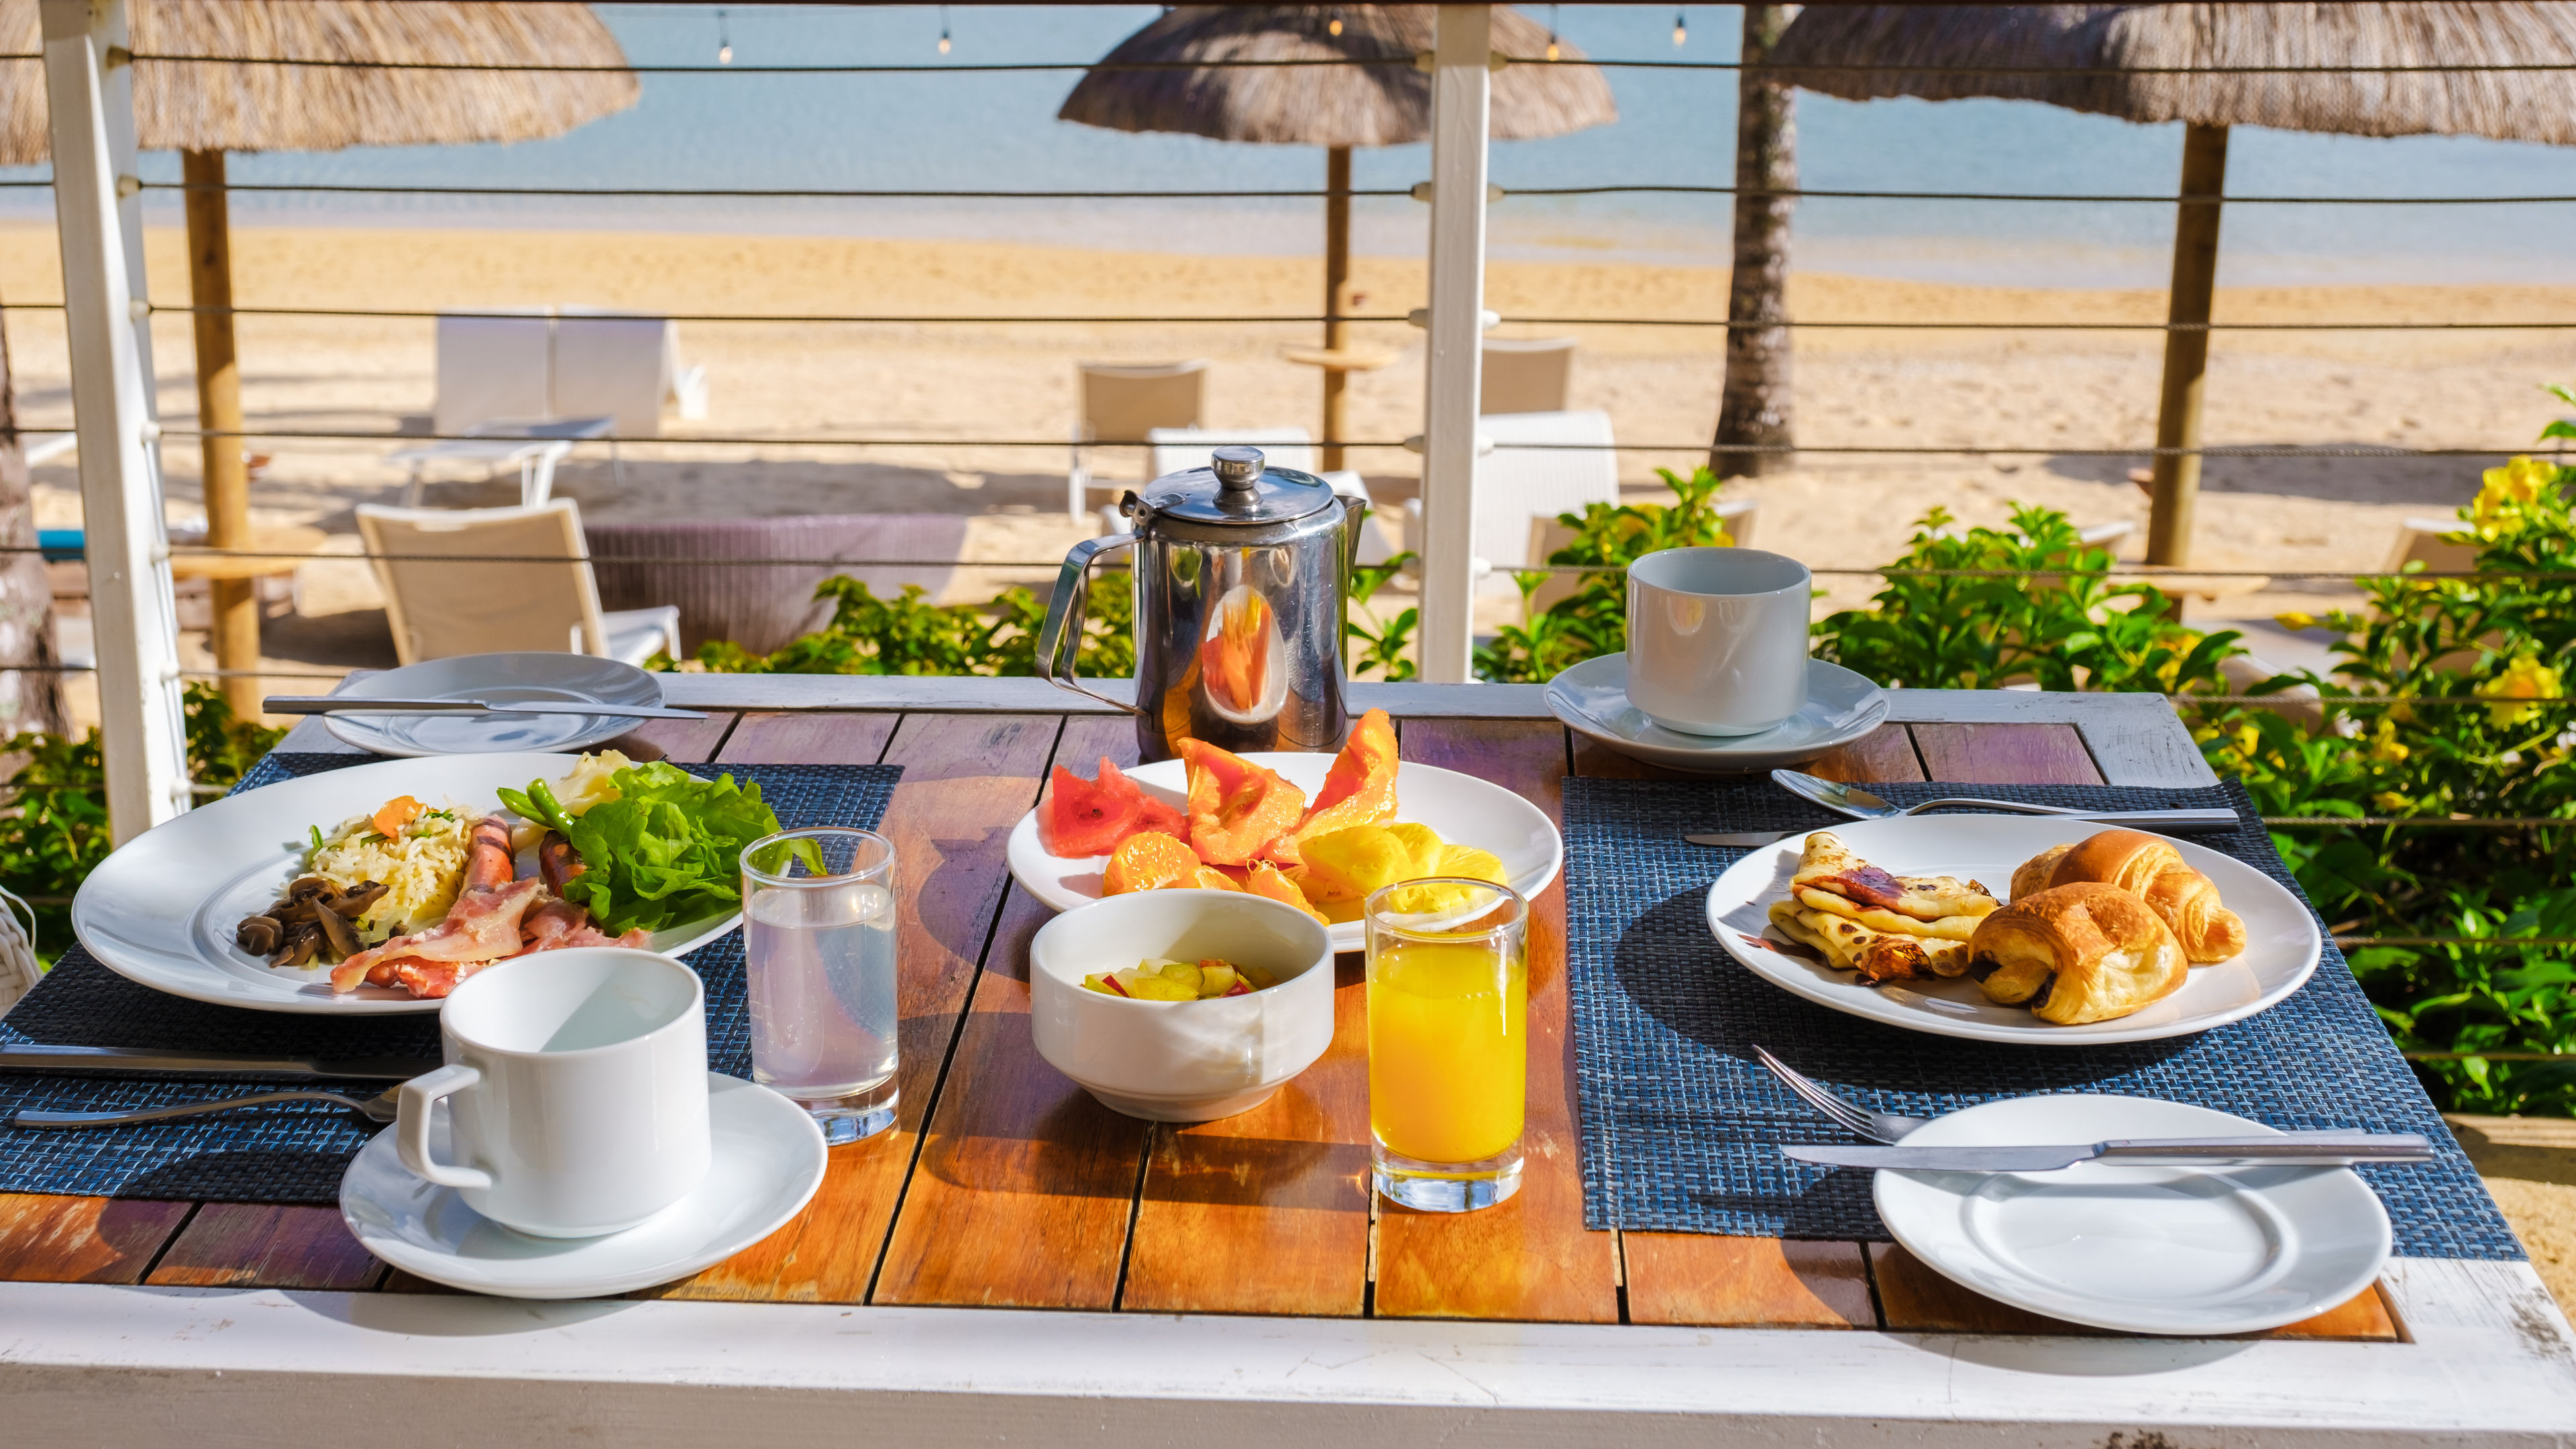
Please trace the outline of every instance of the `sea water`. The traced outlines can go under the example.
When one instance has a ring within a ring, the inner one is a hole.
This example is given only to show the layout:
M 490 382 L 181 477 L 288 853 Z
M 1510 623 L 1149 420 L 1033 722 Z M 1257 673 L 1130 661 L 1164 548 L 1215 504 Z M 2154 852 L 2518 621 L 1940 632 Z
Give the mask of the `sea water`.
M 897 1067 L 898 1016 L 895 905 L 893 895 L 880 885 L 855 883 L 846 886 L 756 890 L 744 917 L 754 1080 L 814 1108 L 825 1108 L 836 1099 L 870 1097 L 889 1083 Z

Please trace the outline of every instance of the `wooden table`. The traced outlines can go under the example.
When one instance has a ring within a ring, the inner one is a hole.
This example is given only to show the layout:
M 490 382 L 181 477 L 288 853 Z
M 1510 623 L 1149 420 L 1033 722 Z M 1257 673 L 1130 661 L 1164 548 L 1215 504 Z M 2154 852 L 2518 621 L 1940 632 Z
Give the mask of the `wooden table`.
M 1516 1444 L 1571 1431 L 1703 1444 L 1718 1432 L 1845 1440 L 2136 1445 L 2289 1440 L 2342 1443 L 2576 1435 L 2576 1337 L 2526 1264 L 2399 1260 L 2375 1290 L 2311 1321 L 2255 1338 L 2189 1342 L 2112 1337 L 2033 1317 L 1954 1287 L 1890 1245 L 1583 1230 L 1560 885 L 1534 901 L 1527 1181 L 1508 1205 L 1454 1218 L 1383 1208 L 1369 1196 L 1361 971 L 1342 958 L 1333 1049 L 1264 1108 L 1195 1127 L 1145 1124 L 1103 1110 L 1035 1056 L 1027 1020 L 1026 941 L 1049 913 L 1010 884 L 1002 846 L 1053 763 L 1134 762 L 1132 725 L 1034 681 L 676 676 L 671 700 L 718 712 L 646 734 L 675 761 L 900 763 L 905 771 L 883 828 L 902 851 L 903 1112 L 896 1131 L 838 1150 L 812 1207 L 766 1242 L 699 1276 L 621 1301 L 539 1305 L 459 1296 L 382 1268 L 328 1209 L 0 1195 L 0 1389 L 21 1443 L 362 1439 L 380 1445 L 591 1434 L 626 1442 L 1154 1437 L 1311 1443 L 1333 1432 L 1496 1433 Z M 2175 716 L 2155 698 L 1901 691 L 1893 724 L 1814 767 L 1842 779 L 2193 785 L 2212 779 Z M 1357 691 L 1398 716 L 1402 756 L 1496 780 L 1555 813 L 1564 776 L 1650 773 L 1561 729 L 1529 688 L 1397 686 Z M 338 748 L 308 721 L 287 748 Z

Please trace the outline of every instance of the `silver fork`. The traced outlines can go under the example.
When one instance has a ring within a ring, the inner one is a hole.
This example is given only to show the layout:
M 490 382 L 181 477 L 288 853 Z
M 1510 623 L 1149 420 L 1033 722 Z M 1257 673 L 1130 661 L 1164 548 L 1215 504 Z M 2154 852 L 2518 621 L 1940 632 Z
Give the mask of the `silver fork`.
M 1756 1044 L 1752 1049 L 1760 1062 L 1800 1099 L 1853 1134 L 1884 1144 L 1893 1144 L 1916 1129 L 1926 1125 L 1928 1119 L 1868 1111 L 1836 1095 L 1782 1063 L 1766 1049 Z
M 171 1119 L 243 1107 L 285 1102 L 315 1100 L 335 1103 L 383 1124 L 394 1120 L 400 1087 L 400 1083 L 375 1097 L 361 1099 L 322 1090 L 288 1090 L 147 1109 L 85 1112 L 20 1109 L 0 1119 L 0 1128 L 45 1129 L 55 1130 L 125 1125 Z

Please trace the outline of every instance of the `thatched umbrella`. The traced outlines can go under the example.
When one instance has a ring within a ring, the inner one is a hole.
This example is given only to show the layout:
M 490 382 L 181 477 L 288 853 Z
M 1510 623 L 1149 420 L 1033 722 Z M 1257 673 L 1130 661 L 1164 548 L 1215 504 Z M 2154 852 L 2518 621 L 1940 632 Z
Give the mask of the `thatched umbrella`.
M 641 90 L 632 74 L 390 69 L 140 60 L 134 86 L 138 144 L 143 150 L 182 150 L 201 430 L 237 434 L 242 424 L 233 327 L 224 156 L 231 151 L 324 151 L 356 146 L 453 144 L 548 137 L 633 104 Z M 626 57 L 587 5 L 564 3 L 357 3 L 353 0 L 130 0 L 131 48 L 138 55 L 509 66 L 539 64 L 623 67 Z M 215 651 L 220 669 L 256 669 L 259 649 L 252 576 L 276 566 L 254 558 L 235 570 L 211 560 L 191 570 L 213 578 Z M 0 165 L 43 161 L 48 149 L 46 93 L 39 61 L 0 62 Z M 250 547 L 244 450 L 238 436 L 207 436 L 202 447 L 209 544 L 218 549 Z M 25 55 L 42 50 L 35 0 L 0 0 L 0 49 Z M 237 711 L 256 710 L 259 681 L 240 677 L 225 683 Z
M 2388 70 L 2393 67 L 2563 64 L 2576 61 L 2576 3 L 2426 3 L 2366 3 L 1981 6 L 1809 6 L 1789 28 L 1770 57 L 1776 64 L 1956 68 L 1787 70 L 1786 80 L 1845 99 L 1994 97 L 2030 99 L 2144 123 L 2187 123 L 2157 447 L 2196 448 L 2228 129 L 2236 124 L 2374 136 L 2455 134 L 2576 145 L 2576 94 L 2563 71 Z M 2149 561 L 2187 564 L 2200 458 L 2161 451 L 2155 459 Z M 2233 74 L 2140 74 L 2216 68 Z
M 1103 62 L 1184 65 L 1221 61 L 1352 60 L 1394 63 L 1198 69 L 1096 69 L 1086 74 L 1063 103 L 1059 119 L 1128 132 L 1173 132 L 1255 143 L 1326 147 L 1326 298 L 1323 352 L 1301 355 L 1323 369 L 1324 467 L 1342 467 L 1346 373 L 1375 364 L 1346 350 L 1342 322 L 1348 307 L 1350 149 L 1422 142 L 1429 137 L 1432 77 L 1411 62 L 1434 48 L 1435 7 L 1355 4 L 1304 6 L 1178 6 L 1123 40 Z M 1545 138 L 1616 121 L 1616 106 L 1598 69 L 1577 63 L 1508 66 L 1492 79 L 1491 136 L 1504 140 Z M 1581 61 L 1581 55 L 1514 8 L 1494 10 L 1493 46 L 1501 55 Z

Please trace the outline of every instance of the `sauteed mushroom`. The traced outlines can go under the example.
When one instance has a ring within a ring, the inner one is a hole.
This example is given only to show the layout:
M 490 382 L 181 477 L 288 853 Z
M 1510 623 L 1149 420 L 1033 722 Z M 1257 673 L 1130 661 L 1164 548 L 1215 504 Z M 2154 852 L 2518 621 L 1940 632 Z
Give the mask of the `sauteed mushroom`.
M 276 951 L 283 942 L 285 931 L 285 924 L 268 915 L 254 915 L 244 919 L 237 928 L 236 940 L 241 949 L 254 955 L 267 956 Z
M 335 963 L 364 949 L 352 923 L 389 892 L 388 885 L 370 880 L 345 891 L 320 876 L 303 876 L 292 882 L 266 912 L 244 918 L 236 928 L 236 942 L 244 951 L 266 957 L 273 966 L 304 966 L 321 962 Z

